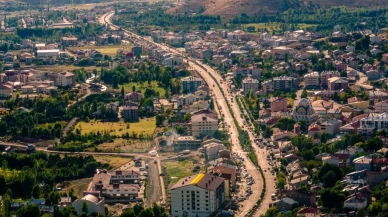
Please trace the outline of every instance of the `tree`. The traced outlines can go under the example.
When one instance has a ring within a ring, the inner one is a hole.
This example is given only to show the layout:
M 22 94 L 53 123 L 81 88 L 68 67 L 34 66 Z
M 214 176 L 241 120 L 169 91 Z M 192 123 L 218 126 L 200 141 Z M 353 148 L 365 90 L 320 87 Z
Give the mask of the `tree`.
M 156 116 L 156 125 L 159 126 L 163 125 L 164 119 L 165 121 L 165 116 L 161 114 L 160 114 Z
M 32 197 L 35 198 L 40 198 L 41 189 L 40 188 L 38 185 L 35 185 L 33 188 L 32 193 Z
M 333 209 L 334 208 L 338 210 L 342 210 L 344 201 L 345 201 L 346 197 L 343 193 L 339 192 L 337 192 L 329 188 L 325 188 L 321 193 L 320 201 L 323 206 L 329 209 Z
M 132 92 L 135 92 L 136 90 L 136 86 L 132 86 Z
M 84 202 L 83 200 L 82 205 L 82 212 L 87 214 L 88 212 L 88 205 L 85 200 Z
M 212 110 L 214 110 L 215 106 L 214 108 L 214 103 L 213 99 L 211 99 L 209 104 L 209 108 Z
M 124 92 L 125 94 L 124 90 L 124 87 L 122 87 L 121 90 L 121 98 L 124 98 Z
M 337 181 L 341 180 L 343 177 L 343 171 L 337 166 L 333 164 L 324 164 L 320 170 L 318 172 L 318 179 L 323 183 L 325 187 L 333 187 Z
M 112 80 L 112 87 L 116 89 L 118 88 L 119 79 L 117 75 L 113 75 Z
M 29 204 L 26 206 L 24 206 L 17 211 L 18 216 L 27 217 L 40 217 L 40 211 L 38 206 L 34 204 Z
M 184 120 L 189 121 L 191 120 L 191 115 L 188 111 L 186 114 L 185 112 L 184 119 Z
M 358 209 L 356 213 L 356 217 L 365 217 L 366 215 L 364 210 L 362 209 Z

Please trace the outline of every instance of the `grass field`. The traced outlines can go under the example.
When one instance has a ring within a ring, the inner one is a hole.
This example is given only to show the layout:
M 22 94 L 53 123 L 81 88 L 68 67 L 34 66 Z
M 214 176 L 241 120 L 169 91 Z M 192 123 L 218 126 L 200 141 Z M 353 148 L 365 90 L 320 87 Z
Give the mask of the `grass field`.
M 260 29 L 275 30 L 280 30 L 280 23 L 273 22 L 275 23 L 254 23 L 244 24 L 243 27 L 246 28 L 250 26 L 254 26 L 256 30 Z M 318 25 L 313 24 L 309 24 L 301 23 L 296 25 L 299 27 L 297 28 L 301 29 L 305 29 L 309 27 L 313 27 Z
M 102 164 L 107 164 L 113 169 L 119 168 L 121 166 L 131 161 L 132 159 L 128 157 L 109 156 L 100 156 L 96 155 L 98 156 L 93 156 L 96 160 L 96 161 L 101 163 Z
M 131 45 L 127 45 L 121 44 L 119 45 L 104 45 L 100 46 L 94 45 L 89 45 L 81 47 L 69 47 L 66 49 L 73 50 L 84 50 L 93 49 L 98 51 L 102 53 L 103 55 L 116 56 L 117 52 L 117 50 L 121 48 L 125 50 L 129 50 L 133 47 Z
M 157 82 L 158 81 L 151 81 L 151 85 L 149 87 L 148 82 L 140 83 L 131 82 L 127 84 L 119 85 L 119 89 L 120 91 L 123 86 L 126 93 L 131 92 L 132 92 L 132 87 L 135 86 L 136 90 L 137 91 L 141 91 L 144 95 L 145 90 L 148 88 L 150 88 L 158 92 L 159 92 L 159 96 L 160 98 L 164 98 L 165 96 L 165 90 L 164 88 L 159 86 Z
M 65 127 L 65 126 L 67 122 L 65 121 L 59 121 L 55 123 L 38 124 L 34 126 L 38 128 L 39 128 L 51 126 L 54 127 L 55 124 L 58 123 L 63 127 L 61 128 Z
M 164 166 L 168 175 L 171 180 L 172 183 L 174 183 L 178 181 L 180 179 L 184 177 L 189 176 L 193 174 L 192 170 L 194 166 L 194 165 L 193 161 L 189 160 L 181 160 L 179 161 L 167 161 L 163 162 L 163 166 Z
M 95 69 L 100 69 L 100 67 L 96 68 L 98 67 L 92 66 L 82 67 L 71 65 L 55 65 L 51 66 L 45 66 L 38 69 L 43 70 L 49 70 L 55 72 L 71 71 L 74 70 L 83 68 L 86 71 L 90 72 L 94 70 Z
M 131 140 L 121 139 L 115 139 L 114 142 L 110 143 L 105 143 L 98 146 L 98 149 L 103 152 L 115 152 L 136 153 L 142 153 L 146 152 L 154 146 L 154 145 L 152 141 L 144 140 L 137 140 L 129 139 Z
M 78 122 L 74 129 L 80 128 L 82 133 L 83 134 L 100 131 L 101 132 L 108 131 L 112 135 L 116 135 L 120 136 L 125 133 L 132 134 L 134 132 L 138 135 L 142 133 L 144 136 L 149 135 L 153 135 L 154 131 L 156 127 L 156 122 L 155 117 L 149 118 L 140 119 L 140 121 L 135 123 L 126 123 L 122 121 L 114 122 L 105 122 L 97 121 L 93 120 L 87 123 L 85 122 Z
M 72 187 L 74 190 L 74 195 L 78 197 L 76 198 L 82 198 L 83 196 L 83 191 L 86 191 L 89 185 L 89 184 L 92 180 L 92 178 L 87 178 L 83 179 L 80 179 L 71 181 L 67 187 L 62 190 L 68 192 Z

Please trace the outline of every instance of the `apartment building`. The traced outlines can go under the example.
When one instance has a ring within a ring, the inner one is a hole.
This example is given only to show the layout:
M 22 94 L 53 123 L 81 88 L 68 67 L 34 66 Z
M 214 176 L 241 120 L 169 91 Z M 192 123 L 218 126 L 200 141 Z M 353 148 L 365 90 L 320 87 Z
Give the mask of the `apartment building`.
M 348 82 L 347 78 L 339 77 L 333 77 L 328 79 L 328 90 L 332 91 L 337 90 L 347 90 L 349 88 L 348 83 Z
M 226 179 L 220 177 L 209 174 L 199 174 L 180 179 L 176 184 L 172 186 L 170 190 L 171 212 L 171 217 L 180 217 L 184 216 L 189 217 L 206 217 L 210 216 L 213 212 L 217 211 L 221 205 L 224 201 L 225 193 L 225 186 L 224 180 Z
M 74 86 L 76 84 L 75 80 L 75 76 L 73 73 L 67 72 L 62 72 L 58 73 L 52 72 L 50 72 L 46 74 L 46 75 L 49 80 L 54 81 L 56 86 L 66 87 L 70 86 Z
M 263 82 L 262 83 L 262 89 L 264 93 L 270 93 L 274 92 L 274 87 L 273 82 L 272 80 L 268 80 Z
M 293 77 L 283 76 L 279 76 L 281 77 L 277 77 L 273 78 L 273 87 L 276 92 L 276 90 L 285 91 L 289 91 L 298 87 L 298 79 Z
M 105 202 L 118 202 L 127 203 L 131 201 L 135 201 L 139 198 L 140 184 L 140 173 L 132 170 L 124 171 L 118 170 L 109 172 L 105 170 L 98 170 L 97 174 L 94 175 L 89 191 L 96 192 L 100 192 L 100 195 L 105 198 Z
M 202 135 L 213 135 L 214 132 L 218 130 L 218 119 L 217 117 L 213 117 L 209 115 L 203 114 L 199 114 L 195 115 L 192 115 L 191 117 L 192 131 L 192 136 L 197 137 L 201 136 Z
M 312 72 L 310 73 L 309 73 L 305 75 L 304 76 L 305 87 L 307 88 L 311 88 L 320 86 L 320 81 L 319 83 L 320 77 L 318 72 Z
M 249 75 L 253 77 L 254 78 L 260 78 L 261 74 L 260 69 L 255 66 L 251 66 L 246 68 L 238 67 L 234 67 L 233 70 L 233 77 L 242 76 L 249 76 Z
M 250 76 L 248 77 L 243 79 L 242 84 L 243 94 L 246 94 L 250 92 L 248 91 L 253 91 L 251 92 L 256 93 L 259 89 L 259 81 L 256 79 Z
M 201 78 L 191 76 L 187 76 L 189 77 L 186 77 L 181 80 L 182 86 L 183 93 L 184 92 L 196 92 L 198 87 L 202 85 L 203 82 Z
M 340 73 L 337 71 L 324 71 L 320 73 L 321 81 L 321 85 L 323 86 L 327 86 L 328 84 L 328 79 L 334 77 L 340 77 Z

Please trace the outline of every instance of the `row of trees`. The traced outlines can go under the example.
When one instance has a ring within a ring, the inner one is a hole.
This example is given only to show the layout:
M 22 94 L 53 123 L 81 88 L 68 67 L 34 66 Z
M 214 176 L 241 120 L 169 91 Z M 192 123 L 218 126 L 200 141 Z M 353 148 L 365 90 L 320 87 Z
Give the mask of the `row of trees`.
M 2 167 L 0 177 L 0 194 L 3 195 L 8 189 L 12 189 L 13 197 L 31 198 L 34 187 L 38 186 L 41 192 L 48 193 L 52 191 L 56 183 L 63 181 L 88 177 L 92 176 L 97 168 L 102 166 L 91 156 L 84 157 L 82 156 L 69 156 L 65 155 L 62 159 L 59 154 L 48 154 L 41 152 L 30 154 L 20 154 L 12 153 L 5 155 L 0 155 L 0 162 L 2 163 Z
M 0 136 L 10 135 L 31 136 L 36 136 L 42 138 L 52 138 L 59 137 L 62 129 L 61 124 L 55 122 L 68 120 L 72 117 L 66 111 L 67 104 L 70 102 L 70 98 L 74 98 L 74 95 L 68 94 L 64 94 L 44 99 L 42 96 L 31 99 L 27 97 L 22 99 L 18 97 L 5 101 L 4 107 L 10 109 L 10 111 L 4 115 L 0 121 Z M 45 126 L 41 124 L 54 123 Z

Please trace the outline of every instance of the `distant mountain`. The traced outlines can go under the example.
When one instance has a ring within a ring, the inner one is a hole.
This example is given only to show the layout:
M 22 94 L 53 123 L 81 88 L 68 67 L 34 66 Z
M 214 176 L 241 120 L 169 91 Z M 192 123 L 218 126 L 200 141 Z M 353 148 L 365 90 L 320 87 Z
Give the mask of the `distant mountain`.
M 243 13 L 250 15 L 262 15 L 264 12 L 268 15 L 282 12 L 288 9 L 299 9 L 315 7 L 347 6 L 351 8 L 372 7 L 388 7 L 388 0 L 185 0 L 187 1 L 181 0 L 175 7 L 168 10 L 168 12 L 173 14 L 178 13 L 191 12 L 195 13 L 202 12 L 205 14 L 219 15 L 225 18 L 232 18 L 236 16 L 239 16 Z

